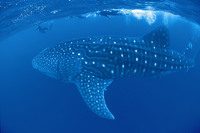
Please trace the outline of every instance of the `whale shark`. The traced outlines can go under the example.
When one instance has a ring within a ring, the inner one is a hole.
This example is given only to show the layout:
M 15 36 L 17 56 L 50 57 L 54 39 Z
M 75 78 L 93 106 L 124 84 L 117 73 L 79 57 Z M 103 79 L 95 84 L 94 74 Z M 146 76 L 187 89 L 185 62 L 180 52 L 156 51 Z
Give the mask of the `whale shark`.
M 108 36 L 96 36 L 77 39 L 69 40 L 65 42 L 46 48 L 35 57 L 32 59 L 32 67 L 51 77 L 67 83 L 75 83 L 86 104 L 98 116 L 109 119 L 115 119 L 114 115 L 111 113 L 106 104 L 104 96 L 106 89 L 116 78 L 139 77 L 155 77 L 160 76 L 174 72 L 182 71 L 186 71 L 194 66 L 194 59 L 188 58 L 183 54 L 169 48 L 169 36 L 167 28 L 164 26 L 160 26 L 149 33 L 141 37 L 130 37 Z

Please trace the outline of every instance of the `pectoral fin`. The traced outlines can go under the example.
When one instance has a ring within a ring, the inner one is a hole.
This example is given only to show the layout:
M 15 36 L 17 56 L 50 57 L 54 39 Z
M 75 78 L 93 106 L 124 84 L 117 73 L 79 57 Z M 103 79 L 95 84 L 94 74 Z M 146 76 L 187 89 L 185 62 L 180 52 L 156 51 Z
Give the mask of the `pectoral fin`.
M 104 95 L 104 90 L 111 84 L 112 80 L 103 79 L 99 78 L 96 76 L 86 71 L 81 73 L 74 79 L 77 86 L 84 100 L 91 110 L 97 115 L 101 117 L 111 119 L 115 119 L 114 117 L 107 107 L 105 102 Z

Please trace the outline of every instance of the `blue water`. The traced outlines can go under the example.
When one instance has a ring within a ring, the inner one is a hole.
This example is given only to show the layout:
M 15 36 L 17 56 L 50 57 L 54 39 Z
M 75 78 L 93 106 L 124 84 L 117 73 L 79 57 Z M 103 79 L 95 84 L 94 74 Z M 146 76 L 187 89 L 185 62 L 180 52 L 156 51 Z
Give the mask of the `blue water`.
M 200 56 L 199 52 L 200 42 L 200 15 L 200 5 L 198 1 L 161 1 L 124 1 L 126 0 L 106 1 L 48 1 L 15 0 L 7 2 L 0 0 L 0 72 L 1 132 L 6 133 L 91 133 L 176 133 L 200 133 L 200 89 L 199 85 L 200 77 Z M 83 37 L 105 35 L 111 35 L 135 37 L 142 36 L 160 25 L 164 25 L 168 28 L 170 37 L 170 48 L 182 53 L 186 52 L 186 56 L 190 58 L 195 58 L 196 63 L 195 67 L 186 72 L 179 72 L 159 77 L 118 79 L 110 85 L 105 93 L 105 97 L 107 105 L 116 118 L 115 120 L 109 120 L 98 117 L 87 107 L 74 84 L 67 84 L 46 76 L 32 68 L 31 61 L 37 54 L 45 48 L 71 39 Z

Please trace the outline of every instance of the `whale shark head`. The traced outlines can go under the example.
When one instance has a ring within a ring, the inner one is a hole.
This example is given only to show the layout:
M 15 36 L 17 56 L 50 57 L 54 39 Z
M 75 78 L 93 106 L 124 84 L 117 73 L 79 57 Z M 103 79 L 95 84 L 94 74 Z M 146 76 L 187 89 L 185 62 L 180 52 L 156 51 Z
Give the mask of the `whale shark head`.
M 59 74 L 59 67 L 58 69 L 59 65 L 59 55 L 51 49 L 49 48 L 47 48 L 45 49 L 35 57 L 33 58 L 32 63 L 33 68 L 37 69 L 38 70 L 48 76 L 54 78 L 58 79 L 60 75 Z

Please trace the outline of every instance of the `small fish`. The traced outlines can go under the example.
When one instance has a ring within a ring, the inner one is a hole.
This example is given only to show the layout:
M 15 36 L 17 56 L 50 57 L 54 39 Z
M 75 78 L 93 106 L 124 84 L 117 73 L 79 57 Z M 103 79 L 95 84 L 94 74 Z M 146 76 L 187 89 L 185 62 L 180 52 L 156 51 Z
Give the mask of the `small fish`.
M 97 115 L 101 117 L 111 119 L 116 119 L 113 115 L 109 110 L 106 105 L 104 97 L 104 92 L 108 86 L 112 83 L 114 79 L 118 78 L 135 77 L 159 76 L 173 72 L 177 72 L 182 70 L 186 71 L 194 66 L 194 60 L 192 59 L 186 58 L 184 54 L 179 53 L 173 50 L 169 49 L 169 38 L 167 29 L 162 25 L 151 32 L 142 37 L 123 37 L 105 36 L 89 37 L 80 39 L 72 40 L 47 48 L 44 50 L 32 60 L 32 64 L 34 68 L 51 77 L 66 82 L 70 82 L 75 83 L 84 100 L 90 109 Z

